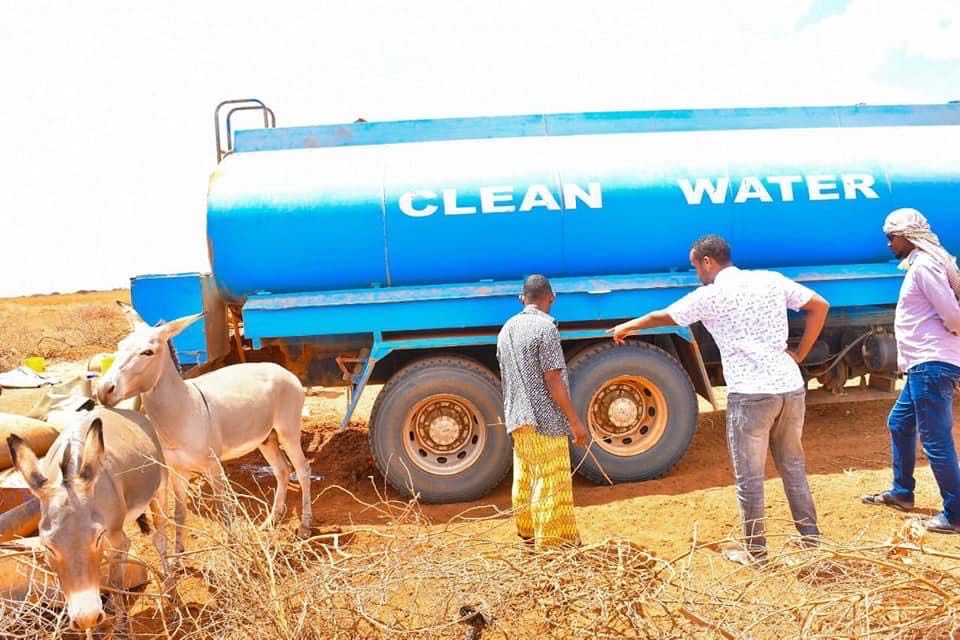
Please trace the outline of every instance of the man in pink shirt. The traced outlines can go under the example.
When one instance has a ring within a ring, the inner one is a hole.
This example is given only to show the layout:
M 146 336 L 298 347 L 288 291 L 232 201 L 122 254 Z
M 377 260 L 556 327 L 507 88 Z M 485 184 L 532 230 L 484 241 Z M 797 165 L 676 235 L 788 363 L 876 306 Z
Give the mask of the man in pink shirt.
M 907 380 L 888 418 L 891 440 L 893 481 L 891 490 L 862 498 L 864 503 L 890 506 L 906 512 L 914 507 L 916 443 L 918 433 L 944 502 L 944 511 L 925 521 L 927 530 L 946 533 L 960 532 L 960 470 L 952 431 L 953 425 L 952 403 L 954 390 L 960 378 L 960 278 L 955 259 L 942 246 L 923 215 L 915 209 L 898 209 L 887 216 L 883 229 L 891 249 L 907 272 L 900 290 L 895 316 L 895 329 L 898 351 L 898 368 L 907 374 Z

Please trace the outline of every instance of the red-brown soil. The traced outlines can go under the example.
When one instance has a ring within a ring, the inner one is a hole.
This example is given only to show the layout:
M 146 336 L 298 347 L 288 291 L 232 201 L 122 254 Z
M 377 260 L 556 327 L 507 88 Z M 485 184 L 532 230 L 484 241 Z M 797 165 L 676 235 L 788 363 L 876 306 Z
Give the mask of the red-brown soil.
M 723 412 L 701 413 L 698 431 L 688 452 L 672 471 L 659 480 L 616 486 L 598 486 L 577 477 L 574 484 L 577 519 L 585 543 L 618 536 L 639 543 L 667 559 L 688 551 L 693 540 L 718 540 L 737 532 L 738 513 L 725 437 Z M 810 406 L 808 410 L 804 438 L 809 476 L 825 537 L 839 541 L 887 539 L 909 515 L 861 504 L 858 496 L 890 487 L 889 445 L 885 422 L 892 399 Z M 308 394 L 302 441 L 316 478 L 313 484 L 315 521 L 319 527 L 383 524 L 378 511 L 365 507 L 363 503 L 376 503 L 384 495 L 394 497 L 373 465 L 367 441 L 366 424 L 378 387 L 367 388 L 351 425 L 343 433 L 337 428 L 347 401 L 343 389 L 312 389 Z M 423 506 L 423 512 L 432 522 L 443 523 L 469 510 L 472 516 L 493 516 L 511 506 L 509 477 L 490 495 L 473 503 Z M 784 536 L 794 532 L 783 493 L 771 460 L 768 467 L 766 486 L 771 547 L 782 547 Z M 258 452 L 226 465 L 230 477 L 250 492 L 263 494 L 267 502 L 273 499 L 273 476 L 253 474 L 257 466 L 265 464 Z M 929 468 L 921 455 L 918 471 L 917 511 L 922 515 L 935 513 L 943 506 Z M 0 411 L 24 413 L 41 391 L 4 390 L 0 400 Z M 508 541 L 515 536 L 508 516 L 481 519 L 473 525 L 487 537 Z M 282 527 L 296 528 L 300 496 L 295 487 L 289 494 L 287 516 Z M 956 554 L 960 536 L 933 537 L 928 543 Z M 22 322 L 35 323 L 38 317 L 24 306 Z M 88 304 L 86 296 L 61 301 L 66 305 Z M 35 302 L 21 299 L 2 301 L 3 305 L 31 305 Z M 201 527 L 202 515 L 190 514 L 190 523 Z

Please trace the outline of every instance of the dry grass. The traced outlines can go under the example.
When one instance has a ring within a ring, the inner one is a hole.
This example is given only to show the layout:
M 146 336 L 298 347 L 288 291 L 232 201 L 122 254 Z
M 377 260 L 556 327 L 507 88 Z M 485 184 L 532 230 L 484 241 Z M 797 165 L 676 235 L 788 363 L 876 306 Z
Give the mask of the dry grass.
M 498 528 L 512 526 L 509 518 L 460 516 L 441 526 L 427 521 L 416 503 L 384 501 L 362 505 L 383 517 L 385 524 L 299 540 L 287 528 L 264 530 L 251 514 L 267 508 L 255 498 L 233 494 L 228 501 L 229 526 L 212 522 L 192 531 L 194 540 L 182 560 L 187 568 L 186 580 L 204 587 L 185 603 L 148 593 L 140 607 L 137 637 L 246 639 L 251 638 L 511 638 L 960 638 L 960 585 L 955 568 L 960 556 L 924 548 L 922 532 L 911 524 L 885 543 L 825 544 L 817 550 L 786 547 L 762 567 L 741 567 L 720 561 L 713 544 L 694 543 L 685 555 L 668 561 L 627 540 L 608 540 L 588 545 L 534 553 L 520 544 L 495 540 Z M 0 619 L 2 637 L 63 637 L 63 620 L 56 611 L 25 607 Z
M 761 568 L 742 568 L 725 562 L 715 550 L 720 541 L 695 541 L 684 556 L 665 560 L 627 540 L 607 540 L 580 547 L 534 554 L 519 544 L 503 542 L 512 523 L 509 512 L 476 518 L 470 511 L 446 523 L 430 523 L 415 502 L 393 502 L 383 498 L 361 507 L 380 516 L 383 524 L 299 541 L 287 528 L 264 530 L 259 525 L 267 506 L 251 496 L 232 494 L 226 502 L 232 515 L 227 526 L 212 520 L 191 531 L 193 539 L 182 561 L 188 571 L 180 579 L 181 602 L 161 593 L 156 579 L 134 610 L 136 637 L 190 639 L 313 638 L 461 638 L 480 620 L 483 638 L 902 638 L 907 640 L 960 638 L 960 555 L 927 548 L 921 531 L 909 525 L 884 543 L 855 539 L 807 550 L 787 546 Z M 125 291 L 104 294 L 0 300 L 0 371 L 16 366 L 29 354 L 53 359 L 76 360 L 113 348 L 128 329 L 112 299 L 129 299 Z M 0 600 L 0 638 L 72 638 L 57 602 L 46 600 L 42 605 L 4 606 Z
M 118 291 L 68 296 L 39 296 L 28 298 L 0 299 L 0 372 L 19 366 L 27 356 L 40 355 L 49 360 L 81 360 L 98 352 L 115 350 L 118 341 L 129 332 L 128 325 L 113 300 L 117 299 L 129 302 L 129 291 Z
M 490 625 L 485 637 L 600 638 L 659 635 L 647 613 L 667 618 L 671 614 L 657 603 L 671 573 L 670 566 L 631 542 L 610 540 L 580 548 L 564 548 L 541 553 L 466 531 L 477 523 L 467 516 L 437 527 L 426 519 L 415 502 L 380 501 L 362 505 L 384 518 L 385 526 L 354 528 L 345 533 L 327 533 L 302 541 L 284 529 L 262 530 L 259 516 L 268 507 L 254 497 L 233 495 L 229 501 L 230 525 L 192 529 L 193 547 L 184 558 L 195 581 L 207 586 L 205 596 L 189 606 L 181 606 L 166 627 L 177 638 L 248 638 L 256 636 L 312 639 L 405 637 L 416 638 L 461 638 L 470 627 L 463 619 L 485 619 Z M 511 521 L 491 518 L 489 533 Z
M 697 578 L 696 571 L 716 562 L 715 544 L 695 545 L 686 557 L 676 560 L 686 565 L 681 582 L 683 610 L 697 616 L 704 626 L 723 638 L 884 638 L 937 639 L 960 638 L 960 583 L 956 571 L 960 556 L 923 547 L 925 532 L 917 520 L 911 520 L 887 542 L 876 543 L 854 540 L 841 544 L 826 542 L 817 550 L 786 546 L 763 567 L 739 567 L 726 569 L 721 579 L 706 581 Z

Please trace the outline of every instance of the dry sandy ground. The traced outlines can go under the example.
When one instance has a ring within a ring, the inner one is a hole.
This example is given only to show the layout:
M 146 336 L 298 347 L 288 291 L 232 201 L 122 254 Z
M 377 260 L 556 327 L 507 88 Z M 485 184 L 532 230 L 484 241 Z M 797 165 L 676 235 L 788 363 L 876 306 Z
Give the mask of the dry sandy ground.
M 724 433 L 724 412 L 707 411 L 700 415 L 699 427 L 689 451 L 672 471 L 659 480 L 615 486 L 597 486 L 577 477 L 574 484 L 577 520 L 585 543 L 618 536 L 641 544 L 667 560 L 688 551 L 692 541 L 720 540 L 738 532 L 738 512 Z M 809 476 L 825 537 L 841 542 L 886 540 L 909 516 L 893 510 L 862 505 L 858 496 L 890 487 L 889 444 L 884 421 L 893 399 L 809 406 L 804 436 Z M 312 461 L 315 520 L 319 526 L 382 525 L 377 512 L 361 504 L 378 502 L 378 492 L 390 494 L 372 463 L 367 442 L 366 422 L 379 387 L 366 390 L 350 427 L 342 432 L 337 429 L 347 401 L 342 389 L 311 389 L 308 394 L 308 414 L 303 420 L 303 447 Z M 499 513 L 510 508 L 509 478 L 487 497 L 474 503 L 424 506 L 422 511 L 433 523 L 444 523 L 468 511 L 471 517 L 488 516 L 468 525 L 489 539 L 515 540 L 511 519 Z M 776 550 L 793 531 L 787 505 L 773 465 L 769 460 L 766 486 L 771 547 Z M 226 465 L 233 480 L 272 501 L 274 484 L 258 452 Z M 922 454 L 918 466 L 917 510 L 921 515 L 935 513 L 941 506 L 938 490 Z M 0 398 L 0 412 L 25 413 L 43 391 L 31 390 L 4 390 Z M 954 554 L 960 550 L 960 536 L 931 536 L 927 544 Z M 299 510 L 299 491 L 290 493 L 285 528 L 295 529 Z M 203 527 L 202 516 L 190 514 L 190 525 Z M 69 364 L 54 362 L 54 371 L 68 372 Z M 86 302 L 83 296 L 70 303 Z
M 574 484 L 578 521 L 584 541 L 622 536 L 657 551 L 664 558 L 684 553 L 695 535 L 700 541 L 721 539 L 737 529 L 737 508 L 725 438 L 723 412 L 701 413 L 699 428 L 690 449 L 677 466 L 662 479 L 618 486 L 598 486 L 577 477 Z M 825 536 L 844 542 L 860 537 L 879 540 L 887 538 L 908 516 L 892 510 L 873 508 L 859 503 L 860 494 L 886 489 L 890 481 L 888 438 L 884 424 L 890 401 L 872 401 L 809 406 L 804 437 L 810 481 Z M 314 514 L 319 525 L 378 524 L 376 514 L 336 487 L 347 489 L 365 502 L 377 502 L 377 491 L 384 492 L 384 482 L 372 463 L 367 443 L 366 420 L 379 387 L 368 388 L 349 428 L 341 433 L 337 428 L 347 401 L 342 390 L 312 388 L 307 401 L 309 416 L 304 418 L 303 444 L 314 470 Z M 487 497 L 472 503 L 423 506 L 424 513 L 434 522 L 444 522 L 469 509 L 475 517 L 510 508 L 509 478 Z M 233 479 L 256 493 L 258 481 L 266 498 L 272 498 L 273 477 L 257 473 L 265 470 L 258 452 L 226 465 Z M 770 534 L 792 534 L 788 508 L 771 460 L 766 485 Z M 940 506 L 936 485 L 922 455 L 918 472 L 918 513 L 934 514 Z M 42 392 L 33 390 L 5 390 L 0 398 L 0 411 L 24 413 Z M 497 524 L 478 522 L 477 527 L 494 528 L 493 536 L 509 540 L 513 534 L 508 517 Z M 960 537 L 937 537 L 935 541 L 946 548 L 957 548 Z M 299 493 L 292 492 L 288 501 L 291 515 L 299 510 Z M 290 515 L 284 526 L 295 527 L 295 516 Z

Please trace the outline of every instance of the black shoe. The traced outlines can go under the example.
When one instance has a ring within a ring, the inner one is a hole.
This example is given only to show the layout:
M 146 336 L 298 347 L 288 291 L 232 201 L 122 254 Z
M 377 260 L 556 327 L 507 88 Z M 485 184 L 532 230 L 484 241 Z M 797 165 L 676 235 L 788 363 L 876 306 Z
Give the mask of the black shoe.
M 885 492 L 878 494 L 861 496 L 861 502 L 867 504 L 885 506 L 890 506 L 901 511 L 908 512 L 912 510 L 914 506 L 913 501 L 896 497 L 890 492 Z

